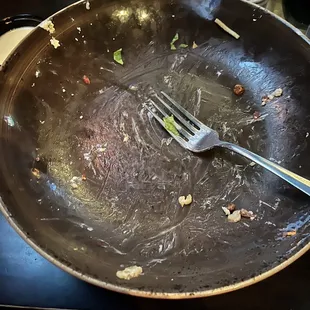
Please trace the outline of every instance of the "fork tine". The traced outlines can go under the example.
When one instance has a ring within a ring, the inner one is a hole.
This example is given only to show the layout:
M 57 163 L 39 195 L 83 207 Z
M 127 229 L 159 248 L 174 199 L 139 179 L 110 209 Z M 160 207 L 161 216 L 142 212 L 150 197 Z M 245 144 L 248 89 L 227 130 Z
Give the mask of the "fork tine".
M 178 131 L 185 137 L 189 139 L 193 136 L 191 135 L 177 123 L 175 121 L 175 126 Z M 150 99 L 151 100 L 149 100 L 158 111 L 165 117 L 166 117 L 169 115 L 159 107 L 154 101 Z M 165 125 L 164 126 L 165 128 Z
M 186 142 L 182 137 L 174 135 L 173 133 L 167 130 L 166 130 L 182 147 L 187 148 L 186 143 Z M 161 125 L 164 129 L 165 128 L 165 124 L 161 118 L 154 112 L 152 110 L 149 106 L 145 105 L 146 108 Z
M 164 96 L 178 109 L 194 124 L 198 127 L 200 128 L 204 126 L 204 124 L 202 123 L 196 118 L 181 106 L 173 99 L 168 95 L 165 92 L 161 91 L 161 94 Z
M 180 122 L 192 132 L 194 133 L 198 131 L 195 127 L 190 124 L 185 118 L 178 113 L 176 109 L 171 108 L 168 104 L 157 95 L 155 94 L 154 96 L 168 109 L 171 113 L 175 115 Z

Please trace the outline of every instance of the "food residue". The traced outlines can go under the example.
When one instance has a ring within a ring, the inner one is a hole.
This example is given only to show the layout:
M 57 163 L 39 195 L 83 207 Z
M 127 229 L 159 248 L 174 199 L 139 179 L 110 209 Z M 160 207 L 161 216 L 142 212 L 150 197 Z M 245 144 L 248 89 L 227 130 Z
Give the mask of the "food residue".
M 174 44 L 179 38 L 179 36 L 177 32 L 171 41 L 170 44 L 170 49 L 172 50 L 176 50 L 176 48 Z
M 233 203 L 229 203 L 227 207 L 227 208 L 230 212 L 234 212 L 236 209 L 236 205 Z
M 245 88 L 240 84 L 236 84 L 234 87 L 233 92 L 238 96 L 240 96 L 244 94 L 245 90 Z
M 237 210 L 236 209 L 236 205 L 233 203 L 229 203 L 227 207 L 222 207 L 223 212 L 224 212 L 227 217 L 229 222 L 238 222 L 242 219 L 240 218 L 248 218 L 252 220 L 256 217 L 252 211 L 249 211 L 245 209 Z
M 59 40 L 55 39 L 57 38 L 52 37 L 50 40 L 51 45 L 56 49 L 60 46 Z
M 274 99 L 274 97 L 278 97 L 282 96 L 283 92 L 283 89 L 281 88 L 277 88 L 279 89 L 274 90 L 271 94 L 263 96 L 262 98 L 262 102 L 261 105 L 264 106 L 266 105 L 266 103 Z
M 260 112 L 256 111 L 253 113 L 253 116 L 254 120 L 255 120 L 259 119 L 261 115 Z
M 172 115 L 170 116 L 165 117 L 164 116 L 163 121 L 165 125 L 165 129 L 173 134 L 177 136 L 179 136 L 179 133 L 176 127 L 176 123 L 174 119 L 174 116 Z
M 130 138 L 128 134 L 122 134 L 124 135 L 123 142 L 128 142 Z
M 192 48 L 195 49 L 198 47 L 198 46 L 195 41 L 193 41 Z
M 297 232 L 294 230 L 292 231 L 290 231 L 284 232 L 283 236 L 284 234 L 284 237 L 288 237 L 295 236 Z
M 248 218 L 252 220 L 256 218 L 254 217 L 256 217 L 252 211 L 249 211 L 245 209 L 241 209 L 240 211 L 241 215 L 241 217 L 246 218 Z
M 226 207 L 222 207 L 222 209 L 227 217 L 228 216 L 231 214 L 228 208 Z
M 229 215 L 228 214 L 228 218 L 227 216 L 229 222 L 239 222 L 241 219 L 241 212 L 242 211 L 238 210 L 236 211 L 235 211 Z
M 122 65 L 124 65 L 124 63 L 122 57 L 122 48 L 121 48 L 117 50 L 113 53 L 113 57 L 114 61 Z
M 139 266 L 131 266 L 129 267 L 128 267 L 123 270 L 118 271 L 116 272 L 116 276 L 121 279 L 128 280 L 135 278 L 141 275 L 143 271 L 143 269 Z
M 75 176 L 70 180 L 70 184 L 72 188 L 72 189 L 76 189 L 78 188 L 80 183 L 82 180 L 82 178 L 80 177 Z
M 86 181 L 87 179 L 86 175 L 84 173 L 82 176 L 82 181 Z
M 178 200 L 178 201 L 183 208 L 184 206 L 185 205 L 189 205 L 191 204 L 193 199 L 192 200 L 192 195 L 190 194 L 185 197 L 186 196 L 180 196 Z
M 187 48 L 188 46 L 188 44 L 181 43 L 179 46 L 181 48 Z
M 92 83 L 91 82 L 89 78 L 87 77 L 89 76 L 84 75 L 83 78 L 84 83 L 88 85 Z
M 220 20 L 217 17 L 214 22 L 225 31 L 236 39 L 239 39 L 240 37 L 240 35 L 234 31 L 225 24 Z
M 51 34 L 53 34 L 55 31 L 55 27 L 52 21 L 53 20 L 46 20 L 42 22 L 39 26 L 43 29 L 47 31 Z
M 41 175 L 39 170 L 35 168 L 32 168 L 31 171 L 34 176 L 38 179 L 40 179 Z
M 86 9 L 89 10 L 90 10 L 91 6 L 90 8 L 90 2 L 88 1 L 86 1 Z

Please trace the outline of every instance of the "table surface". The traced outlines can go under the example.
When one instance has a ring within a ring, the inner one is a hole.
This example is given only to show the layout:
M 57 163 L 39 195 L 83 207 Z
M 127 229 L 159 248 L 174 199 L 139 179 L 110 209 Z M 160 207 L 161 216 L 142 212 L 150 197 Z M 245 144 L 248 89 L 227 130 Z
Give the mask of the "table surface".
M 250 287 L 227 294 L 203 299 L 172 301 L 145 299 L 123 295 L 92 286 L 69 275 L 47 261 L 26 244 L 9 225 L 0 214 L 0 304 L 4 304 L 48 308 L 83 309 L 144 309 L 153 310 L 170 308 L 174 305 L 180 310 L 191 308 L 196 309 L 208 309 L 213 310 L 230 308 L 241 310 L 250 309 L 254 310 L 258 309 L 305 310 L 310 310 L 309 286 L 310 282 L 310 269 L 309 265 L 310 253 L 306 254 L 296 262 L 281 272 L 266 280 Z M 5 17 L 23 13 L 29 13 L 44 18 L 63 7 L 75 1 L 69 0 L 55 0 L 51 1 L 41 0 L 15 0 L 1 5 L 0 19 Z

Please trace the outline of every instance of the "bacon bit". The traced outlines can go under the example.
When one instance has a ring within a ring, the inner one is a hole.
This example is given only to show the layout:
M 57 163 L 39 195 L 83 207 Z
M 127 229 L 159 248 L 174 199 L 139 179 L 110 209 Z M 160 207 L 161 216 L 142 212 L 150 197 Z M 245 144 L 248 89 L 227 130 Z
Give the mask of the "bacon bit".
M 229 203 L 227 207 L 227 208 L 231 213 L 235 211 L 236 209 L 236 205 L 233 203 Z
M 284 232 L 283 236 L 286 237 L 295 236 L 297 232 L 294 230 L 292 231 Z
M 245 89 L 241 84 L 237 84 L 235 85 L 233 90 L 236 95 L 239 96 L 243 95 L 245 91 Z
M 40 179 L 41 175 L 40 176 L 40 171 L 38 169 L 34 168 L 33 167 L 31 171 L 34 176 L 38 179 Z
M 253 113 L 253 117 L 256 121 L 259 117 L 260 119 L 261 114 L 260 116 L 260 112 L 256 111 Z
M 82 176 L 82 181 L 86 181 L 87 179 L 86 175 L 84 173 Z
M 88 85 L 92 83 L 91 82 L 89 78 L 85 75 L 84 74 L 83 79 L 84 83 Z

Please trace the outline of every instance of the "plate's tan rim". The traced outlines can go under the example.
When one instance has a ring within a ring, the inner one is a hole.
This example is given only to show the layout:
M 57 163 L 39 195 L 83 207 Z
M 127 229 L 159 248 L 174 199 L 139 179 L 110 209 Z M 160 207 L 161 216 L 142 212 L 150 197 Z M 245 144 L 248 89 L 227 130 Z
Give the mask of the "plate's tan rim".
M 93 278 L 75 270 L 62 263 L 38 246 L 31 238 L 27 237 L 23 230 L 19 227 L 18 223 L 14 220 L 0 197 L 0 210 L 3 214 L 8 222 L 21 237 L 23 239 L 38 253 L 56 266 L 70 274 L 82 280 L 94 285 L 116 292 L 140 297 L 169 299 L 186 299 L 206 297 L 227 293 L 255 284 L 279 272 L 291 264 L 307 252 L 310 248 L 310 242 L 306 244 L 303 248 L 282 263 L 271 269 L 259 275 L 238 283 L 211 290 L 195 292 L 177 293 L 169 293 L 145 291 L 135 289 L 131 289 L 115 285 L 102 281 Z M 285 20 L 272 12 L 253 3 L 246 0 L 241 0 L 248 4 L 273 16 L 288 27 L 310 45 L 310 39 L 305 35 L 301 31 Z M 64 8 L 47 18 L 47 20 L 52 18 L 69 8 L 86 2 L 85 0 L 81 0 Z M 24 40 L 31 35 L 31 32 Z

